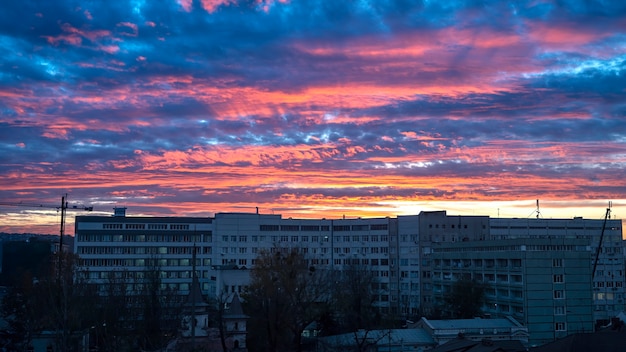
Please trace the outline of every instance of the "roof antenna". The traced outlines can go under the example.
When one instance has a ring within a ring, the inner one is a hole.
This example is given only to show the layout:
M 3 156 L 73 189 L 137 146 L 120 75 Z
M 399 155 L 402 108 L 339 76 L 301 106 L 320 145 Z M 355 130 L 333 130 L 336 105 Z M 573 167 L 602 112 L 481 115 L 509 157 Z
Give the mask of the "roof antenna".
M 538 198 L 536 201 L 536 218 L 539 219 L 541 215 L 540 211 L 539 200 Z
M 539 203 L 539 199 L 537 199 L 536 202 L 536 207 L 535 211 L 532 212 L 529 216 L 529 218 L 532 214 L 536 213 L 536 217 L 538 220 L 541 216 Z

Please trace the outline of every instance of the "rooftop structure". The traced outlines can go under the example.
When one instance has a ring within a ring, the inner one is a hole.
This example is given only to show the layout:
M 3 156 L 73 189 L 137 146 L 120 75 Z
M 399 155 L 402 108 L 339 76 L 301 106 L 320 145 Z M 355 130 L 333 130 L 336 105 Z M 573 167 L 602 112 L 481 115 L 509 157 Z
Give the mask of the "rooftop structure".
M 423 317 L 416 323 L 416 327 L 423 329 L 428 332 L 439 345 L 446 343 L 461 336 L 467 340 L 481 341 L 484 339 L 488 339 L 492 341 L 501 340 L 516 340 L 526 344 L 528 341 L 528 330 L 512 317 L 508 316 L 503 318 L 487 319 L 476 318 L 472 319 L 429 320 Z

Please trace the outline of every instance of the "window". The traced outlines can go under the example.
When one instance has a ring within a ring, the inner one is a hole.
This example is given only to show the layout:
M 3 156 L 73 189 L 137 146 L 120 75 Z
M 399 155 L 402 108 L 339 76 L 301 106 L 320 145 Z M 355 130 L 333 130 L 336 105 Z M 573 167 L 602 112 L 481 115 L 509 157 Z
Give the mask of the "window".
M 566 323 L 564 322 L 556 322 L 555 325 L 555 331 L 566 331 Z
M 554 290 L 553 293 L 553 298 L 556 299 L 564 299 L 565 297 L 565 292 L 562 290 Z
M 557 306 L 555 307 L 554 308 L 554 315 L 564 315 L 565 313 L 565 307 L 561 306 Z
M 562 267 L 563 265 L 563 259 L 559 258 L 555 259 L 553 259 L 553 267 Z
M 562 283 L 564 282 L 563 275 L 564 274 L 554 274 L 553 277 L 553 283 Z
M 260 231 L 277 231 L 279 230 L 279 226 L 277 225 L 260 225 Z

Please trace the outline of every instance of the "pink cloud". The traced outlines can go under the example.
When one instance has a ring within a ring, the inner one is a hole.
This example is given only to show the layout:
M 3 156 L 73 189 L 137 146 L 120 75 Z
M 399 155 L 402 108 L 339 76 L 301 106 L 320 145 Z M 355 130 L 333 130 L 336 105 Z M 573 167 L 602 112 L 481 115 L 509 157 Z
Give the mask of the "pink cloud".
M 183 9 L 183 10 L 187 12 L 191 12 L 193 0 L 177 0 L 179 4 Z
M 43 36 L 49 43 L 53 45 L 57 45 L 63 42 L 70 45 L 79 46 L 83 43 L 83 39 L 87 39 L 93 42 L 97 41 L 101 38 L 110 36 L 111 32 L 107 30 L 95 30 L 91 31 L 78 29 L 67 23 L 65 23 L 60 27 L 64 33 L 57 36 Z
M 201 4 L 203 9 L 208 12 L 212 13 L 216 11 L 218 7 L 223 6 L 225 6 L 238 3 L 235 1 L 237 0 L 201 0 Z
M 130 36 L 136 37 L 138 34 L 138 27 L 136 24 L 129 22 L 122 22 L 115 25 L 118 27 L 125 27 L 131 29 L 132 31 L 131 33 L 123 32 L 120 33 L 121 35 Z

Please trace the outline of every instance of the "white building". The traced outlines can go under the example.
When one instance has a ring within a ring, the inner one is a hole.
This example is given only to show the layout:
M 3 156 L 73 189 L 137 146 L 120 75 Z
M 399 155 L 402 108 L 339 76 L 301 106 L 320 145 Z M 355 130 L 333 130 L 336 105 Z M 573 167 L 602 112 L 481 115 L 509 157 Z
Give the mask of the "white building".
M 418 215 L 361 219 L 286 219 L 279 215 L 252 213 L 218 213 L 213 218 L 171 217 L 131 217 L 118 209 L 115 216 L 76 216 L 74 250 L 82 259 L 92 280 L 104 284 L 111 272 L 124 270 L 129 279 L 141 279 L 147 269 L 159 268 L 163 285 L 173 288 L 182 294 L 188 294 L 191 280 L 193 246 L 197 247 L 196 265 L 202 291 L 209 294 L 242 292 L 249 281 L 249 271 L 261 249 L 276 251 L 296 247 L 308 258 L 312 266 L 334 270 L 356 264 L 368 267 L 379 280 L 378 296 L 375 304 L 383 311 L 406 317 L 419 317 L 433 307 L 432 265 L 431 260 L 433 248 L 443 243 L 522 238 L 545 238 L 560 237 L 585 239 L 591 242 L 592 252 L 599 242 L 603 221 L 577 218 L 571 219 L 503 219 L 484 216 L 448 216 L 445 211 L 423 212 Z M 608 220 L 594 278 L 594 307 L 597 319 L 604 319 L 624 309 L 624 263 L 621 222 L 617 220 Z

